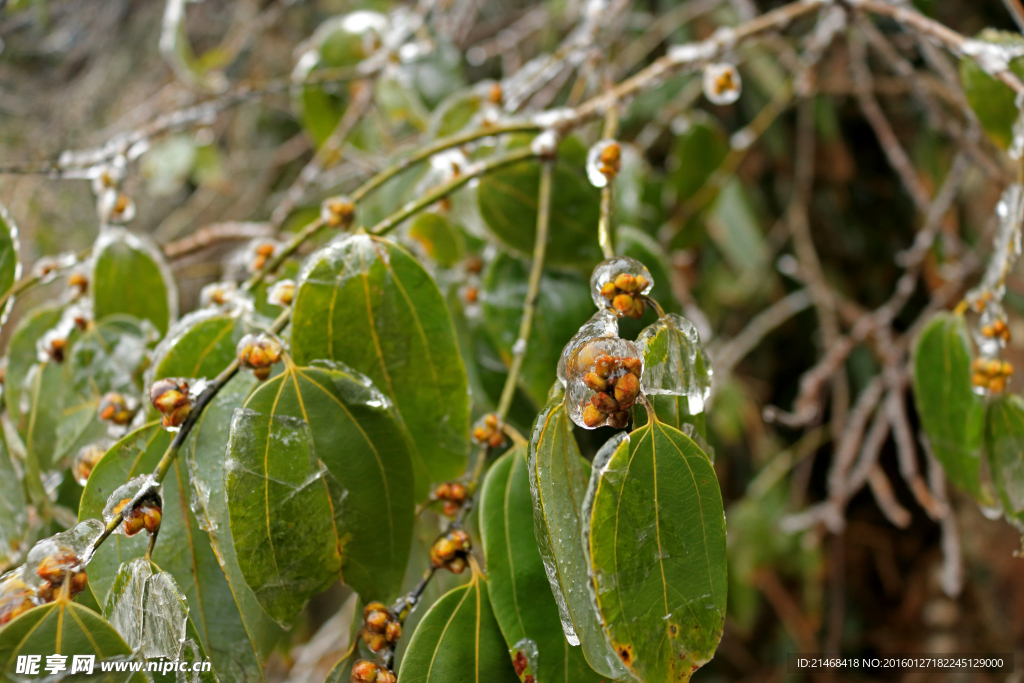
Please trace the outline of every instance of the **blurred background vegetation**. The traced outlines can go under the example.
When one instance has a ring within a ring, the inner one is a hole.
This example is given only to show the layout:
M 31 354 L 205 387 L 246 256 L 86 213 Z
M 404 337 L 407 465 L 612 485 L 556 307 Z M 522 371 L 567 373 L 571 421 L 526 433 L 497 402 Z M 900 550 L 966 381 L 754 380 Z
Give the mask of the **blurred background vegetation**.
M 1011 173 L 1000 149 L 965 112 L 960 87 L 928 63 L 912 36 L 884 18 L 872 24 L 911 70 L 903 74 L 874 49 L 864 61 L 864 34 L 841 31 L 823 52 L 802 105 L 786 96 L 815 23 L 807 21 L 736 48 L 744 89 L 737 104 L 716 107 L 700 97 L 700 74 L 675 75 L 630 101 L 621 123 L 626 152 L 617 205 L 620 244 L 642 260 L 653 252 L 663 272 L 656 297 L 695 321 L 715 363 L 715 388 L 707 426 L 727 507 L 730 565 L 729 617 L 718 656 L 696 676 L 701 681 L 782 681 L 787 652 L 838 651 L 862 655 L 936 652 L 1012 652 L 1024 656 L 1024 575 L 1020 531 L 985 516 L 969 498 L 950 489 L 951 520 L 934 520 L 920 507 L 901 473 L 895 442 L 884 434 L 879 463 L 905 516 L 900 529 L 882 512 L 868 487 L 848 500 L 843 531 L 833 534 L 821 524 L 792 524 L 793 515 L 827 497 L 829 464 L 859 394 L 882 370 L 886 356 L 950 279 L 943 266 L 955 259 L 966 271 L 945 306 L 950 308 L 977 278 L 990 250 L 994 206 Z M 54 160 L 65 150 L 86 149 L 198 102 L 221 101 L 220 84 L 257 90 L 201 123 L 156 137 L 124 184 L 139 210 L 132 227 L 168 247 L 185 311 L 195 307 L 200 287 L 223 277 L 242 238 L 191 251 L 180 241 L 205 226 L 232 224 L 243 238 L 267 233 L 267 220 L 335 123 L 315 121 L 287 85 L 306 43 L 325 20 L 357 9 L 394 10 L 392 2 L 209 0 L 187 3 L 176 46 L 161 54 L 165 4 L 124 0 L 26 0 L 8 3 L 0 19 L 0 167 Z M 410 81 L 379 91 L 367 126 L 339 163 L 316 179 L 283 224 L 286 230 L 304 223 L 322 199 L 383 167 L 394 149 L 409 149 L 438 125 L 438 103 L 480 81 L 507 78 L 537 55 L 556 51 L 582 13 L 575 0 L 452 0 L 444 5 L 450 26 Z M 961 167 L 953 201 L 941 215 L 938 246 L 928 251 L 912 294 L 887 330 L 857 342 L 826 378 L 827 390 L 811 396 L 817 412 L 798 426 L 763 420 L 765 408 L 789 409 L 801 393 L 801 378 L 845 331 L 888 300 L 904 270 L 897 256 L 912 245 L 924 218 L 903 177 L 893 170 L 888 144 L 900 146 L 925 197 L 938 194 L 966 139 L 977 149 Z M 621 25 L 599 32 L 583 53 L 586 60 L 610 60 L 612 77 L 620 80 L 679 42 L 707 37 L 720 25 L 735 25 L 783 3 L 754 0 L 638 0 L 621 8 Z M 44 173 L 0 173 L 0 196 L 20 228 L 23 261 L 86 248 L 97 234 L 94 199 L 87 180 L 55 179 Z M 270 665 L 274 680 L 318 680 L 338 656 L 337 598 L 314 603 Z M 1000 0 L 914 2 L 916 9 L 968 36 L 987 27 L 1018 32 L 1010 13 Z M 1014 340 L 1006 357 L 1024 368 L 1024 282 L 1015 274 L 1007 298 Z M 813 172 L 806 206 L 808 245 L 792 227 L 794 179 L 801 167 Z M 865 111 L 861 62 L 873 76 L 866 88 L 893 135 L 884 145 Z M 473 311 L 472 278 L 456 268 L 450 279 L 454 304 Z M 570 79 L 524 105 L 524 111 L 562 104 L 574 96 Z M 500 389 L 503 370 L 500 349 L 482 353 L 480 380 Z M 544 380 L 523 387 L 517 422 L 528 430 Z M 831 332 L 816 310 L 815 287 L 832 293 Z M 801 118 L 814 129 L 810 163 L 799 154 Z M 45 287 L 27 294 L 14 316 L 53 295 Z M 569 330 L 590 316 L 589 303 L 579 311 L 559 311 Z M 600 432 L 577 434 L 590 455 L 608 435 Z M 914 97 L 921 87 L 939 104 L 938 118 Z M 476 236 L 468 250 L 495 259 Z M 899 367 L 905 367 L 908 340 L 896 344 Z M 581 275 L 551 269 L 550 276 L 578 282 Z M 937 674 L 910 674 L 901 680 L 940 680 Z M 555 359 L 565 339 L 551 341 Z

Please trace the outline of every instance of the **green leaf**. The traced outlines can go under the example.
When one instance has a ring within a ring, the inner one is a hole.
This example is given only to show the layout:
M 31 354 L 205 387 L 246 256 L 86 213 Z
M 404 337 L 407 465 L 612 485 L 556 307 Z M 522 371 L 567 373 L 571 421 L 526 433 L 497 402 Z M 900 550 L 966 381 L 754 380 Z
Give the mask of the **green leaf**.
M 184 662 L 189 668 L 208 659 L 193 621 L 186 599 L 172 576 L 156 567 L 155 574 L 149 560 L 137 558 L 120 567 L 103 610 L 103 615 L 122 636 L 132 650 L 148 660 L 161 658 Z M 200 672 L 194 683 L 216 683 L 218 678 L 213 671 Z M 153 677 L 158 681 L 172 678 L 166 675 Z
M 592 314 L 594 309 L 587 280 L 578 273 L 543 271 L 529 340 L 521 374 L 521 382 L 537 406 L 543 405 L 549 388 L 556 377 L 556 367 L 562 349 Z M 488 265 L 483 274 L 482 306 L 488 333 L 507 367 L 511 364 L 513 346 L 517 339 L 529 280 L 529 265 L 521 260 L 501 252 Z
M 433 112 L 428 132 L 430 137 L 434 139 L 446 137 L 462 131 L 470 124 L 481 110 L 484 102 L 484 97 L 476 87 L 454 93 L 441 102 Z
M 686 425 L 691 425 L 702 438 L 706 438 L 705 404 L 709 396 L 711 384 L 711 368 L 709 359 L 694 325 L 687 319 L 677 314 L 669 314 L 643 330 L 636 341 L 644 362 L 642 387 L 660 421 L 682 431 L 687 431 Z M 646 409 L 639 405 L 633 412 L 636 426 L 641 426 L 647 422 Z
M 168 377 L 203 378 L 213 378 L 235 360 L 237 343 L 244 333 L 244 327 L 237 316 L 215 309 L 203 309 L 184 316 L 171 330 L 154 353 L 153 380 Z
M 238 680 L 233 676 L 239 665 L 234 661 L 244 654 L 249 641 L 232 594 L 206 532 L 201 528 L 190 508 L 191 487 L 185 462 L 179 457 L 173 463 L 162 485 L 163 513 L 158 540 L 153 553 L 153 561 L 173 576 L 187 598 L 201 641 L 224 680 Z M 157 423 L 151 423 L 127 435 L 108 450 L 90 474 L 80 505 L 79 519 L 99 519 L 110 494 L 134 477 L 152 472 L 170 444 L 173 435 L 159 427 Z M 122 565 L 145 555 L 149 542 L 148 534 L 142 533 L 132 537 L 115 534 L 99 547 L 89 566 L 89 584 L 99 603 L 106 604 L 116 576 Z
M 149 320 L 163 335 L 177 316 L 178 301 L 177 290 L 169 269 L 160 251 L 145 238 L 135 235 L 120 227 L 109 227 L 102 232 L 93 248 L 92 298 L 94 317 L 98 320 L 115 313 L 122 313 Z
M 770 257 L 770 251 L 761 228 L 757 215 L 740 180 L 734 177 L 725 184 L 711 208 L 707 222 L 708 233 L 722 251 L 731 267 L 741 274 L 749 278 L 767 268 Z
M 18 229 L 4 205 L 0 203 L 0 296 L 4 296 L 6 300 L 0 311 L 0 324 L 6 320 L 7 314 L 13 304 L 13 296 L 8 296 L 21 273 L 18 236 Z
M 589 183 L 585 171 L 586 149 L 577 138 L 568 138 L 561 144 L 552 179 L 552 203 L 549 227 L 550 236 L 547 252 L 547 262 L 552 265 L 563 265 L 590 269 L 603 259 L 597 240 L 597 228 L 599 215 L 600 191 Z M 502 168 L 481 178 L 476 190 L 480 211 L 494 237 L 524 255 L 531 254 L 534 246 L 537 218 L 537 203 L 541 169 L 539 161 L 527 160 Z
M 727 602 L 726 528 L 721 494 L 711 461 L 690 438 L 673 428 L 656 421 L 605 447 L 595 461 L 585 504 L 585 534 L 595 604 L 606 629 L 608 639 L 624 664 L 638 680 L 653 683 L 690 680 L 691 673 L 711 659 L 722 636 Z
M 587 485 L 587 473 L 564 406 L 564 393 L 560 383 L 555 384 L 548 403 L 538 416 L 533 429 L 529 453 L 529 473 L 533 498 L 535 536 L 552 592 L 555 597 L 565 636 L 579 643 L 586 660 L 595 671 L 614 680 L 628 678 L 627 672 L 610 648 L 588 593 L 588 565 L 583 542 L 583 503 Z
M 1015 103 L 1015 94 L 1012 89 L 1001 81 L 985 72 L 973 59 L 963 58 L 960 63 L 961 80 L 968 103 L 974 111 L 982 127 L 995 143 L 1005 150 L 1012 141 L 1012 128 L 1019 115 L 1019 111 Z M 978 40 L 1019 49 L 1024 44 L 1024 40 L 1019 34 L 989 29 L 985 29 L 976 36 Z M 1015 59 L 1010 62 L 1010 70 L 1019 77 L 1024 77 L 1024 60 Z
M 92 676 L 76 675 L 61 679 L 65 681 L 101 681 L 105 683 L 119 683 L 130 680 L 132 673 L 100 672 L 99 660 L 130 659 L 131 650 L 118 633 L 107 621 L 90 609 L 73 602 L 59 600 L 34 608 L 13 620 L 0 631 L 0 679 L 15 682 L 23 677 L 15 673 L 18 655 L 42 655 L 41 671 L 48 655 L 59 654 L 68 656 L 67 667 L 70 672 L 73 655 L 94 655 L 97 662 Z
M 402 683 L 443 683 L 460 682 L 515 683 L 519 680 L 512 666 L 506 645 L 492 611 L 484 578 L 474 567 L 473 580 L 465 586 L 453 589 L 432 605 L 414 632 L 401 664 L 399 676 Z
M 914 357 L 914 396 L 923 429 L 930 442 L 932 451 L 953 483 L 969 493 L 982 503 L 991 503 L 991 495 L 983 489 L 980 480 L 981 457 L 984 423 L 984 404 L 982 398 L 974 393 L 971 381 L 971 347 L 963 316 L 940 312 L 922 331 L 917 341 Z
M 989 468 L 992 480 L 1006 516 L 1019 525 L 1024 522 L 1024 399 L 1016 395 L 1008 395 L 996 398 L 988 406 L 986 421 L 986 443 Z
M 397 592 L 408 557 L 413 523 L 413 481 L 407 445 L 384 397 L 364 378 L 336 370 L 297 367 L 289 363 L 285 372 L 260 386 L 233 417 L 227 453 L 226 486 L 231 531 L 241 572 L 266 612 L 284 626 L 291 622 L 308 599 L 340 578 L 367 600 L 388 598 Z
M 466 371 L 459 351 L 452 319 L 434 279 L 404 250 L 388 240 L 357 234 L 330 245 L 312 255 L 305 266 L 295 299 L 291 341 L 295 362 L 301 365 L 317 360 L 340 362 L 365 375 L 390 399 L 412 444 L 411 455 L 416 478 L 417 500 L 422 500 L 429 492 L 430 483 L 451 479 L 463 473 L 468 456 L 469 402 Z
M 262 667 L 281 635 L 281 629 L 262 608 L 241 573 L 232 538 L 225 486 L 224 464 L 233 413 L 243 402 L 258 381 L 249 373 L 239 373 L 220 390 L 197 421 L 179 456 L 187 463 L 192 490 L 192 508 L 200 525 L 208 531 L 211 544 L 222 568 L 245 631 L 235 635 L 237 680 L 250 680 L 262 676 Z M 223 679 L 231 674 L 225 662 L 218 662 L 218 674 Z
M 480 506 L 481 529 L 487 562 L 489 596 L 497 620 L 515 662 L 517 651 L 525 650 L 524 657 L 531 665 L 531 672 L 539 683 L 597 681 L 602 678 L 588 666 L 580 648 L 570 646 L 562 630 L 558 607 L 553 597 L 534 534 L 530 533 L 534 516 L 525 446 L 518 446 L 509 450 L 490 467 L 481 495 Z
M 428 256 L 440 266 L 446 268 L 452 267 L 462 259 L 465 251 L 465 240 L 461 231 L 454 226 L 445 216 L 432 212 L 422 212 L 414 219 L 409 229 L 408 235 L 422 245 Z
M 12 460 L 5 438 L 0 434 L 0 572 L 9 567 L 12 560 L 19 556 L 24 540 L 25 530 L 28 519 L 22 479 Z

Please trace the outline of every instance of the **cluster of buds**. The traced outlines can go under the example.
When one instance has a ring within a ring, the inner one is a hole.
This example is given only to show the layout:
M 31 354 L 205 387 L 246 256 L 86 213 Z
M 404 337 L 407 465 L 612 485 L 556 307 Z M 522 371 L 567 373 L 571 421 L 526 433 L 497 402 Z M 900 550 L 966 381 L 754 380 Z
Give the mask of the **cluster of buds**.
M 134 536 L 144 529 L 151 534 L 157 534 L 162 518 L 162 502 L 157 492 L 153 491 L 142 498 L 125 516 L 123 523 L 123 531 L 126 536 Z M 122 515 L 126 506 L 131 504 L 132 498 L 125 498 L 115 505 L 112 510 L 113 515 Z
M 261 271 L 277 251 L 278 246 L 275 242 L 269 241 L 264 241 L 256 244 L 253 248 L 253 254 L 252 259 L 248 265 L 249 271 L 255 273 Z
M 350 683 L 397 683 L 397 679 L 394 673 L 384 666 L 375 662 L 368 660 L 358 660 L 353 666 L 350 679 Z
M 19 567 L 0 578 L 0 628 L 4 625 L 36 605 L 33 599 L 35 592 L 31 587 L 27 585 L 23 578 L 24 567 Z
M 63 548 L 45 557 L 37 564 L 35 571 L 42 583 L 36 590 L 36 598 L 44 602 L 50 602 L 67 583 L 68 597 L 73 597 L 83 591 L 88 583 L 87 575 L 78 558 L 72 550 Z
M 375 653 L 394 646 L 400 638 L 402 633 L 402 625 L 398 618 L 381 602 L 372 602 L 365 606 L 363 613 L 364 624 L 363 622 L 362 637 L 365 644 Z
M 73 272 L 68 278 L 67 282 L 68 286 L 71 291 L 74 298 L 78 298 L 84 295 L 88 290 L 88 278 L 84 273 L 78 272 Z
M 353 222 L 355 215 L 355 203 L 346 197 L 339 196 L 326 199 L 321 205 L 321 219 L 327 227 L 338 228 L 346 228 Z
M 288 279 L 284 279 L 275 283 L 268 291 L 267 300 L 270 304 L 282 307 L 286 307 L 291 305 L 294 299 L 296 288 L 296 284 L 294 280 Z
M 468 491 L 465 485 L 459 482 L 446 482 L 437 486 L 432 495 L 432 500 L 439 500 L 444 501 L 443 509 L 443 513 L 448 516 L 453 516 L 458 513 L 468 496 Z
M 979 331 L 982 336 L 991 339 L 998 339 L 1005 343 L 1009 343 L 1011 336 L 1010 331 L 1005 321 L 1001 318 L 997 318 L 989 324 L 982 325 Z
M 586 167 L 588 178 L 593 186 L 601 188 L 606 187 L 620 172 L 622 151 L 620 145 L 616 140 L 599 140 L 588 151 Z
M 189 393 L 189 385 L 185 380 L 176 378 L 166 378 L 157 381 L 151 386 L 149 395 L 151 403 L 162 416 L 162 425 L 166 428 L 178 428 L 185 420 L 191 411 L 191 401 Z
M 497 448 L 501 446 L 505 443 L 504 427 L 498 415 L 494 413 L 489 413 L 481 418 L 474 427 L 472 434 L 473 439 L 478 443 L 482 444 L 486 444 L 492 448 Z
M 480 275 L 484 266 L 484 261 L 479 255 L 471 254 L 463 261 L 463 268 L 466 276 L 466 280 L 465 284 L 460 291 L 463 301 L 470 307 L 475 306 L 479 299 Z
M 993 393 L 1000 393 L 1005 390 L 1008 379 L 1013 373 L 1014 369 L 1011 363 L 997 358 L 988 359 L 984 358 L 976 358 L 972 363 L 972 384 Z
M 638 358 L 602 355 L 593 360 L 593 370 L 586 373 L 583 377 L 583 381 L 589 389 L 595 392 L 583 412 L 582 419 L 587 427 L 594 428 L 605 423 L 617 429 L 626 428 L 629 416 L 628 409 L 635 403 L 640 393 L 640 379 L 642 364 Z
M 134 219 L 136 212 L 134 203 L 128 195 L 122 192 L 111 189 L 104 192 L 99 198 L 99 208 L 101 215 L 106 216 L 109 221 L 116 223 L 126 223 Z
M 642 275 L 634 276 L 628 273 L 621 273 L 611 280 L 603 284 L 600 291 L 601 295 L 619 315 L 639 319 L 645 311 L 645 302 L 642 292 L 649 287 L 649 281 Z
M 85 486 L 94 468 L 105 453 L 107 449 L 99 444 L 90 444 L 82 448 L 77 452 L 73 463 L 72 470 L 74 478 L 81 486 Z
M 98 416 L 102 420 L 118 426 L 128 425 L 134 417 L 138 409 L 135 401 L 117 392 L 108 392 L 101 397 L 98 407 Z
M 236 350 L 238 360 L 241 366 L 252 370 L 255 377 L 260 380 L 265 380 L 271 375 L 272 366 L 281 361 L 283 349 L 279 340 L 268 334 L 247 334 L 240 340 Z
M 471 548 L 471 541 L 469 535 L 464 531 L 457 529 L 451 531 L 437 539 L 430 549 L 430 557 L 432 566 L 436 568 L 446 568 L 454 574 L 461 574 L 468 564 L 466 559 Z

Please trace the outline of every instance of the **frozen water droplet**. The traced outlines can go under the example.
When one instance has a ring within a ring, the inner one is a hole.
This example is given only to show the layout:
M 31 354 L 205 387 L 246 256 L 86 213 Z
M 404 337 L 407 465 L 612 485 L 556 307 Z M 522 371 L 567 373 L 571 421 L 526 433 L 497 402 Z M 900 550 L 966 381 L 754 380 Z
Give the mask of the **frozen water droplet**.
M 740 74 L 734 65 L 726 63 L 715 63 L 706 66 L 703 73 L 703 91 L 707 99 L 715 105 L 728 105 L 737 101 L 741 93 L 742 83 Z
M 564 348 L 559 360 L 556 374 L 564 387 L 567 381 L 566 370 L 567 360 L 580 345 L 593 339 L 618 336 L 618 316 L 610 310 L 602 307 L 588 322 L 583 325 Z
M 640 381 L 643 365 L 639 352 L 632 342 L 615 337 L 606 337 L 583 343 L 566 361 L 567 387 L 567 411 L 574 423 L 586 429 L 594 429 L 600 426 L 612 426 L 619 429 L 625 428 L 629 418 L 629 409 L 640 399 Z
M 665 395 L 686 396 L 689 413 L 695 415 L 703 412 L 710 394 L 712 371 L 709 359 L 704 349 L 695 326 L 687 319 L 677 314 L 669 314 L 643 330 L 638 337 L 637 344 L 644 358 L 644 372 L 641 382 L 644 393 L 648 395 Z
M 596 142 L 588 151 L 586 166 L 588 179 L 593 186 L 599 188 L 605 187 L 611 179 L 615 177 L 619 171 L 621 159 L 621 148 L 618 141 L 606 139 Z

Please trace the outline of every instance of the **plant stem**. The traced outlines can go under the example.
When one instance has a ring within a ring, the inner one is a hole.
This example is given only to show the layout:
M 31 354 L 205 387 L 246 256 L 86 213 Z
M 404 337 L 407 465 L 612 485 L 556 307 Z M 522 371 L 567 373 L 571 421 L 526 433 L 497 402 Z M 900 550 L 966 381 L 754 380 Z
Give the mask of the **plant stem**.
M 261 270 L 251 276 L 242 286 L 243 291 L 251 291 L 269 275 L 275 272 L 283 264 L 286 259 L 297 251 L 303 243 L 317 234 L 326 224 L 322 218 L 317 218 L 297 233 L 293 237 L 285 246 L 267 262 Z
M 422 148 L 379 172 L 364 183 L 351 194 L 352 201 L 357 202 L 379 186 L 408 168 L 440 152 L 486 137 L 519 132 L 536 132 L 542 129 L 539 125 L 531 121 L 518 122 L 492 126 L 485 126 L 471 131 L 450 136 L 438 140 L 433 143 Z
M 542 166 L 538 196 L 538 213 L 533 258 L 518 336 L 512 348 L 513 357 L 496 412 L 503 423 L 508 413 L 526 354 L 536 303 L 538 297 L 548 239 L 550 216 L 552 181 L 554 164 L 553 160 L 546 160 Z
M 499 168 L 535 157 L 538 154 L 529 147 L 523 147 L 499 156 L 490 158 L 466 168 L 462 173 L 447 182 L 437 186 L 418 200 L 409 203 L 371 228 L 368 232 L 377 235 L 384 235 L 413 215 L 448 195 L 474 178 L 482 176 Z
M 26 291 L 39 284 L 42 284 L 43 278 L 37 274 L 33 274 L 24 277 L 15 283 L 4 293 L 0 297 L 0 309 L 1 311 L 10 299 Z M 92 248 L 90 247 L 77 254 L 74 262 L 55 270 L 65 270 L 78 264 L 88 258 L 91 253 Z
M 611 225 L 613 182 L 613 177 L 608 177 L 606 183 L 601 192 L 600 208 L 598 228 L 598 241 L 605 259 L 613 258 L 615 254 L 613 237 Z M 617 134 L 618 124 L 618 113 L 617 106 L 610 106 L 606 112 L 603 136 L 603 140 L 613 140 Z

